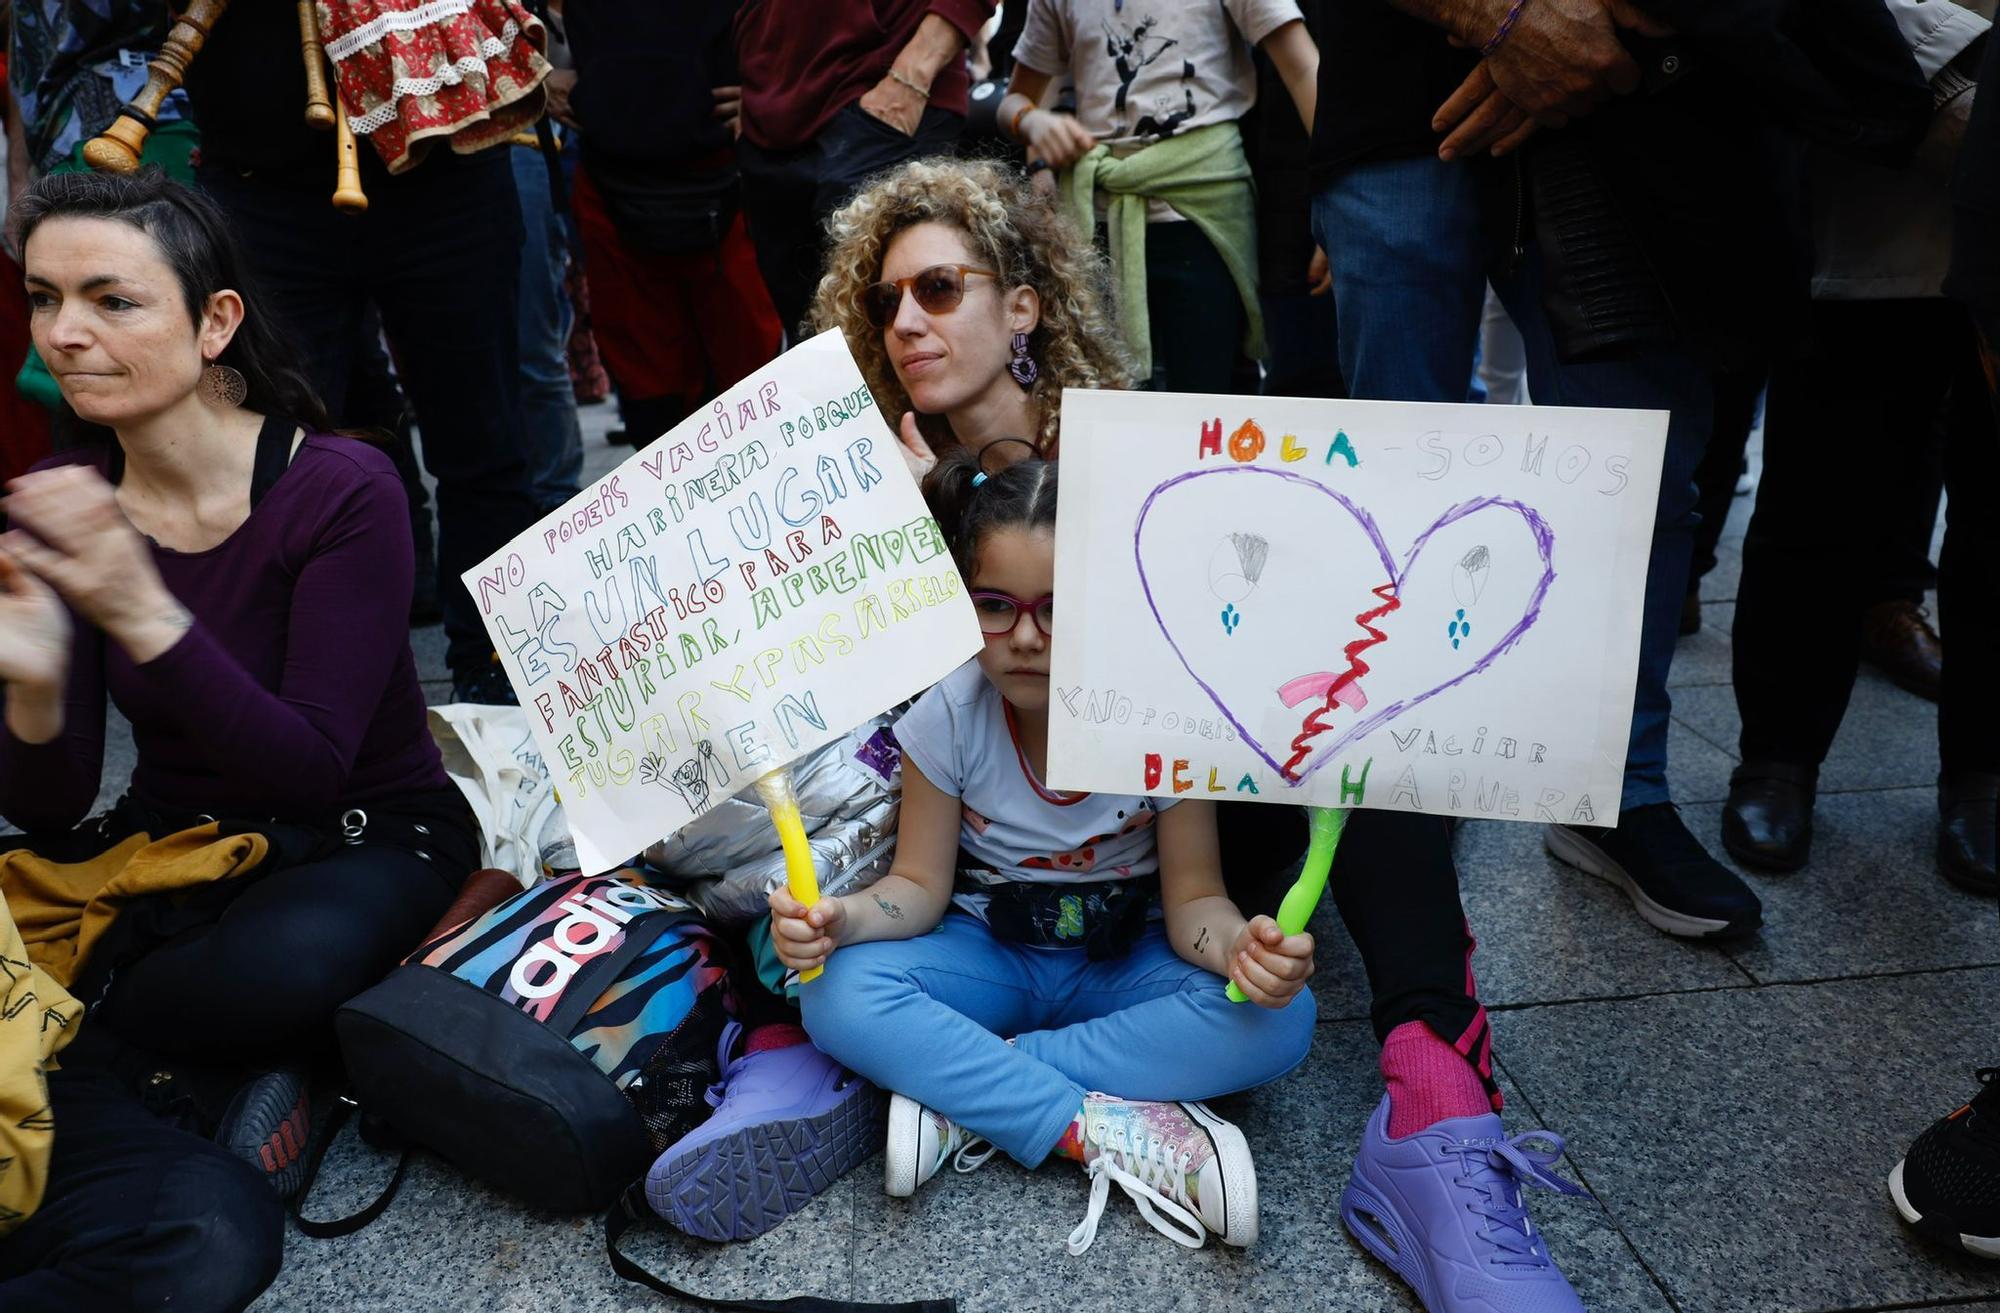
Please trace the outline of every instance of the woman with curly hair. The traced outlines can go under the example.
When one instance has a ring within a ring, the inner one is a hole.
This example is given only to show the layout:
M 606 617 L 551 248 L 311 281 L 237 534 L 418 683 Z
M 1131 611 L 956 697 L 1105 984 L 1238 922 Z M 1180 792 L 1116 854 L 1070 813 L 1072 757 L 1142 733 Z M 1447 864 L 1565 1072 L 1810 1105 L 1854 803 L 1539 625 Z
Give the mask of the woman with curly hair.
M 867 187 L 831 220 L 832 247 L 811 312 L 815 329 L 841 329 L 884 416 L 898 416 L 906 458 L 920 480 L 935 464 L 937 455 L 961 446 L 977 457 L 1003 439 L 1018 443 L 995 460 L 1057 455 L 1060 399 L 1064 387 L 1123 388 L 1131 381 L 1125 350 L 1109 313 L 1106 266 L 1094 248 L 1018 171 L 996 163 L 933 159 L 909 162 Z
M 884 415 L 900 415 L 906 457 L 920 477 L 944 459 L 926 489 L 942 523 L 957 525 L 967 503 L 1007 499 L 1022 478 L 1054 487 L 1054 467 L 1018 464 L 1025 456 L 1056 454 L 1062 387 L 1127 387 L 1127 355 L 1108 314 L 1101 258 L 1019 173 L 988 163 L 915 162 L 878 179 L 833 218 L 833 247 L 813 312 L 816 326 L 842 328 Z M 1461 1235 L 1479 1272 L 1498 1271 L 1539 1310 L 1581 1307 L 1526 1215 L 1527 1187 L 1563 1188 L 1503 1134 L 1488 1021 L 1471 972 L 1472 936 L 1462 911 L 1449 828 L 1440 817 L 1362 810 L 1349 822 L 1328 886 L 1368 973 L 1385 1090 L 1364 1128 L 1342 1209 L 1349 1226 L 1420 1290 L 1454 1269 L 1448 1235 Z M 1306 840 L 1299 810 L 1244 803 L 1216 807 L 1213 825 L 1232 903 L 1248 914 L 1270 906 Z M 1000 1119 L 974 1117 L 971 1129 L 907 1096 L 893 1102 L 889 1190 L 907 1195 L 983 1130 L 1008 1140 Z M 809 914 L 787 906 L 794 957 L 819 959 L 836 943 L 878 937 L 828 927 L 841 913 L 824 902 Z M 1034 596 L 1053 615 L 1050 587 L 1032 579 L 987 597 L 1017 612 L 1012 632 L 1047 658 L 1015 596 Z M 1040 790 L 1035 751 L 1002 751 L 1006 772 Z M 1398 1253 L 1377 1235 L 1385 1219 L 1421 1241 Z M 816 1038 L 845 1050 L 839 1023 L 820 1005 Z M 955 683 L 978 689 L 975 675 L 961 673 L 927 696 L 934 709 Z M 1042 1155 L 1010 1139 L 1001 1146 L 1027 1162 Z M 1126 1189 L 1160 1207 L 1142 1187 L 1165 1179 L 1149 1175 Z M 1222 1235 L 1240 1243 L 1249 1221 L 1241 1215 Z M 1188 1093 L 1134 1088 L 1117 1093 L 1181 1098 Z M 829 978 L 856 971 L 833 955 Z M 1475 1232 L 1460 1225 L 1468 1210 L 1485 1220 Z M 923 726 L 899 726 L 907 748 Z M 992 743 L 1021 745 L 1009 726 Z M 1185 802 L 1160 815 L 1190 819 Z M 913 813 L 905 792 L 905 843 Z M 970 742 L 946 735 L 956 753 Z M 1396 1179 L 1409 1191 L 1397 1204 Z

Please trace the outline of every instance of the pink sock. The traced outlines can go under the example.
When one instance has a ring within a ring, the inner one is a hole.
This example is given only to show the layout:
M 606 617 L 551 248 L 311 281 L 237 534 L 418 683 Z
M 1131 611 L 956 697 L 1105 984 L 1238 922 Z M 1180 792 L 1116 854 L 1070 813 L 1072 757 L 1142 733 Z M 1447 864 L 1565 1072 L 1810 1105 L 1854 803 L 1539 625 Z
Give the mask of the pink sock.
M 1447 1119 L 1485 1114 L 1493 1110 L 1484 1086 L 1469 1060 L 1418 1020 L 1394 1027 L 1384 1044 L 1380 1064 L 1391 1102 L 1388 1135 L 1398 1139 Z
M 744 1050 L 746 1054 L 786 1048 L 808 1042 L 808 1036 L 801 1026 L 791 1024 L 775 1023 L 760 1026 L 750 1032 Z

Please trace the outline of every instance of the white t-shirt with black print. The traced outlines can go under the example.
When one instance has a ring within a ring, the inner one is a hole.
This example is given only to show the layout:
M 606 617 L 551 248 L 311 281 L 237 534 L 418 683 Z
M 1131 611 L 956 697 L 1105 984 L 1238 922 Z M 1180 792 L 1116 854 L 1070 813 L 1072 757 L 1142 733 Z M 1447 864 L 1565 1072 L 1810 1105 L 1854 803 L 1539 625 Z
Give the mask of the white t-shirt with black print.
M 1295 0 L 1031 0 L 1024 28 L 1013 52 L 1018 61 L 1061 82 L 1067 78 L 1074 86 L 1078 124 L 1120 154 L 1191 129 L 1240 119 L 1255 103 L 1257 85 L 1253 49 L 1275 30 L 1303 17 Z

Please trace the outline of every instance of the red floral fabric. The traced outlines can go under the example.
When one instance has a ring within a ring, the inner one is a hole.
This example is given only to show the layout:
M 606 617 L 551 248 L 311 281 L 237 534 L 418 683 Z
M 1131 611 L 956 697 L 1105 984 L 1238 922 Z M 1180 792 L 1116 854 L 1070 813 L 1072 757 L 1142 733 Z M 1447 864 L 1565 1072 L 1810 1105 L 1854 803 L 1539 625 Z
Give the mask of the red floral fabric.
M 341 100 L 355 135 L 369 139 L 391 173 L 402 173 L 419 162 L 433 139 L 445 139 L 454 151 L 468 154 L 500 143 L 541 117 L 544 99 L 540 88 L 551 67 L 543 57 L 547 36 L 540 22 L 516 0 L 316 0 L 322 43 L 334 66 Z

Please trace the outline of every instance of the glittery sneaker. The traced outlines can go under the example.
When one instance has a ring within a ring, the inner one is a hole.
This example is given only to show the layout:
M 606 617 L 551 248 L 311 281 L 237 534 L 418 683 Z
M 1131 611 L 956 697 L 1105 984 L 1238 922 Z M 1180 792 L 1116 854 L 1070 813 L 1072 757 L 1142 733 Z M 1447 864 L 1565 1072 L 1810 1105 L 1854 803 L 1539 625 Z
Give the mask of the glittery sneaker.
M 1386 1095 L 1365 1129 L 1340 1207 L 1345 1225 L 1362 1247 L 1397 1273 L 1414 1290 L 1428 1313 L 1584 1313 L 1584 1305 L 1556 1266 L 1525 1208 L 1526 1186 L 1536 1186 L 1578 1196 L 1584 1191 L 1550 1171 L 1562 1148 L 1561 1138 L 1543 1130 L 1506 1138 L 1495 1114 L 1448 1119 L 1398 1140 L 1387 1135 L 1390 1106 Z M 1547 1141 L 1555 1152 L 1528 1148 L 1531 1141 Z
M 893 1197 L 909 1197 L 956 1156 L 955 1170 L 969 1172 L 984 1164 L 997 1151 L 989 1142 L 970 1133 L 946 1117 L 899 1093 L 890 1098 L 885 1153 L 885 1191 Z
M 1112 1183 L 1124 1190 L 1151 1226 L 1184 1247 L 1200 1248 L 1211 1231 L 1229 1245 L 1248 1246 L 1258 1237 L 1257 1187 L 1251 1156 L 1241 1131 L 1200 1103 L 1130 1101 L 1094 1093 L 1086 1095 L 1080 1139 L 1092 1188 L 1087 1213 L 1068 1240 L 1069 1252 L 1080 1255 L 1092 1245 Z
M 707 1095 L 714 1111 L 708 1120 L 661 1153 L 646 1176 L 646 1196 L 654 1211 L 686 1234 L 712 1241 L 743 1240 L 759 1235 L 805 1205 L 873 1151 L 881 1122 L 882 1096 L 876 1088 L 806 1042 L 729 1057 L 741 1026 L 731 1021 L 722 1040 L 723 1076 Z
M 1889 1190 L 1898 1212 L 1914 1229 L 1933 1240 L 1983 1258 L 2000 1259 L 2000 1068 L 1985 1068 L 1976 1073 L 1983 1089 L 1969 1103 L 1925 1129 L 1889 1174 Z

